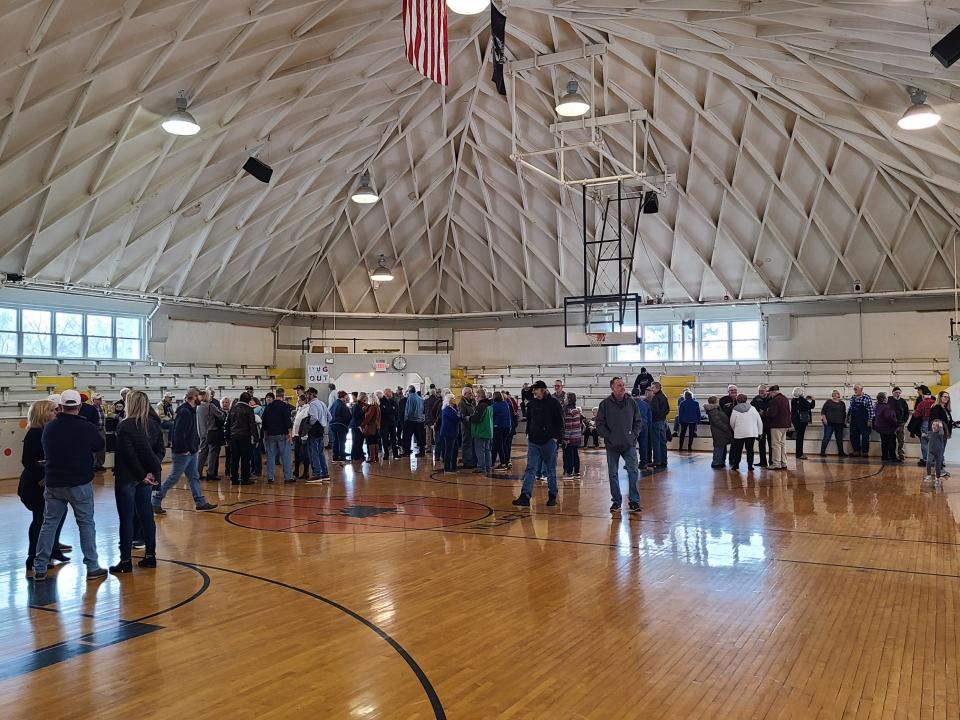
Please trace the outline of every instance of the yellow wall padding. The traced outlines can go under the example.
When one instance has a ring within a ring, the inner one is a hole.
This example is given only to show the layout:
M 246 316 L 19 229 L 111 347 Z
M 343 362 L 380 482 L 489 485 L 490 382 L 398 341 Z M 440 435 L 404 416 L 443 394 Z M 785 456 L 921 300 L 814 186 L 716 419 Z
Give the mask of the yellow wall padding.
M 56 393 L 62 392 L 67 389 L 75 389 L 75 378 L 72 376 L 37 376 L 36 385 L 37 389 L 45 390 L 48 388 L 54 388 Z

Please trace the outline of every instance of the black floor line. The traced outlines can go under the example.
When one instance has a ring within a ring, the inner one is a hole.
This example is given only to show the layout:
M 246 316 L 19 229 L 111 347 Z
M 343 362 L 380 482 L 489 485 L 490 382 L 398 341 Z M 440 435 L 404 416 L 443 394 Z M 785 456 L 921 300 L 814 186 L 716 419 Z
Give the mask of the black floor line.
M 356 620 L 374 632 L 398 653 L 418 679 L 432 707 L 436 720 L 446 720 L 446 714 L 439 697 L 426 674 L 406 649 L 384 630 L 358 613 L 331 599 L 300 587 L 277 580 L 238 570 L 210 565 L 180 561 L 169 561 L 195 568 L 223 572 L 261 581 L 294 591 L 322 602 Z

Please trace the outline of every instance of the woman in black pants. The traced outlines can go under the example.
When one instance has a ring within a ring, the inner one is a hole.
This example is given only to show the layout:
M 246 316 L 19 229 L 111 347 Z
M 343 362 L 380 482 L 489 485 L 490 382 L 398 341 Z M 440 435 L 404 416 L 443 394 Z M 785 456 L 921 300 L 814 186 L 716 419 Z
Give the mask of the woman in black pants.
M 135 516 L 139 522 L 145 545 L 145 557 L 138 562 L 139 567 L 156 568 L 156 533 L 151 500 L 151 493 L 161 474 L 161 461 L 165 453 L 165 443 L 159 417 L 150 411 L 150 404 L 146 394 L 141 391 L 131 391 L 127 396 L 127 417 L 118 424 L 114 466 L 115 482 L 115 494 L 120 523 L 120 562 L 109 569 L 113 573 L 132 573 L 132 546 Z
M 812 418 L 812 411 L 816 404 L 814 399 L 810 396 L 803 396 L 802 392 L 802 388 L 796 386 L 793 390 L 793 396 L 791 400 L 791 422 L 794 427 L 795 433 L 795 454 L 797 459 L 806 459 L 803 448 L 805 431 Z
M 43 426 L 56 417 L 57 405 L 50 401 L 44 400 L 33 403 L 30 408 L 28 418 L 29 428 L 23 440 L 22 462 L 23 468 L 18 488 L 18 494 L 25 507 L 33 513 L 28 532 L 28 556 L 26 562 L 27 577 L 33 577 L 33 565 L 39 533 L 43 522 L 45 506 L 44 495 L 44 457 L 41 441 Z M 60 544 L 60 533 L 66 516 L 65 512 L 57 529 L 51 560 L 65 562 L 70 560 L 64 553 L 73 548 Z

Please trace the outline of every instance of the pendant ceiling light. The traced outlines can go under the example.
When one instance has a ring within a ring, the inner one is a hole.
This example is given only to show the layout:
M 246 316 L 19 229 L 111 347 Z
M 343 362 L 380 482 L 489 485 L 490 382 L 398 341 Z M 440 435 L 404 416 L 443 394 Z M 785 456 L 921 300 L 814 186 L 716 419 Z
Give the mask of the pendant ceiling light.
M 912 87 L 909 91 L 912 104 L 898 121 L 898 125 L 901 129 L 910 130 L 917 130 L 930 128 L 940 123 L 941 117 L 931 106 L 926 103 L 927 96 L 925 91 Z
M 579 91 L 579 87 L 578 83 L 574 78 L 567 83 L 566 92 L 561 98 L 556 107 L 556 111 L 558 115 L 566 117 L 578 117 L 587 113 L 590 109 L 590 104 Z
M 373 272 L 370 275 L 371 280 L 378 282 L 390 282 L 394 280 L 394 276 L 391 270 L 387 267 L 384 254 L 380 254 L 378 260 L 377 266 Z
M 183 136 L 191 136 L 197 134 L 201 129 L 195 118 L 187 110 L 187 101 L 185 97 L 176 97 L 176 104 L 177 110 L 173 113 L 169 115 L 162 121 L 161 125 L 164 130 L 172 135 Z
M 358 204 L 371 204 L 379 201 L 379 196 L 374 188 L 369 171 L 365 171 L 360 177 L 357 187 L 351 196 L 351 199 Z
M 454 13 L 465 15 L 473 15 L 481 13 L 490 6 L 490 0 L 446 0 L 447 7 Z

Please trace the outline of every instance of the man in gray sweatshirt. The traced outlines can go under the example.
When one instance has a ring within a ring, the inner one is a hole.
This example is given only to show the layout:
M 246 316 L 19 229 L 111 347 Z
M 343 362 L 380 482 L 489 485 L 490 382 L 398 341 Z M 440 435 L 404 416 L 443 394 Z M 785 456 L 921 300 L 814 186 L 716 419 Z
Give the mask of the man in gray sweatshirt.
M 638 487 L 639 477 L 637 446 L 637 440 L 642 430 L 642 422 L 637 404 L 627 395 L 624 380 L 619 377 L 615 377 L 610 381 L 611 395 L 601 402 L 598 411 L 596 423 L 599 434 L 604 438 L 612 503 L 610 512 L 620 512 L 622 501 L 619 478 L 619 465 L 622 457 L 629 480 L 628 494 L 630 512 L 641 512 Z

